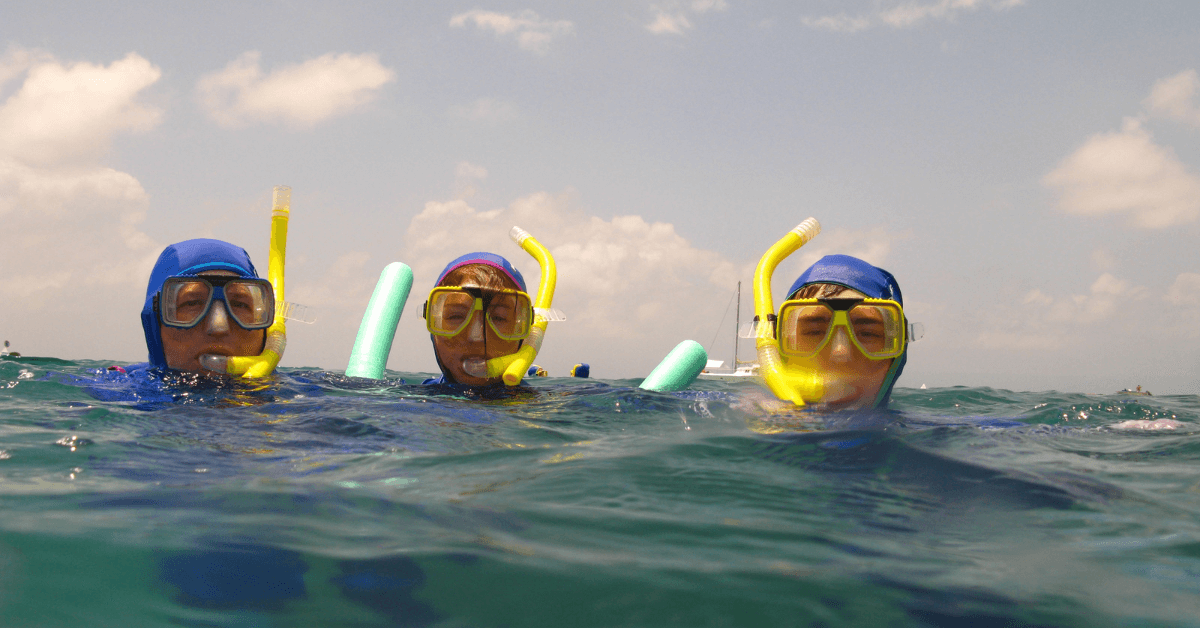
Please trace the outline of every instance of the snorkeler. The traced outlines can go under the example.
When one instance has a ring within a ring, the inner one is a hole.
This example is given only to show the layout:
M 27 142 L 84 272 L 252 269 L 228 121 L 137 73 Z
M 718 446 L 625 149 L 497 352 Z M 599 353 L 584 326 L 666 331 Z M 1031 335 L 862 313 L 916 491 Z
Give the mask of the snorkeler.
M 488 361 L 516 354 L 530 334 L 534 320 L 533 306 L 522 274 L 504 258 L 491 253 L 479 252 L 464 255 L 450 262 L 439 276 L 422 310 L 433 343 L 436 359 L 443 376 L 426 380 L 424 384 L 455 384 L 471 386 L 489 386 L 503 384 L 501 374 L 489 374 Z
M 193 239 L 168 246 L 159 257 L 151 273 L 141 317 L 151 367 L 196 372 L 213 370 L 213 366 L 236 356 L 258 356 L 263 353 L 267 340 L 267 329 L 274 324 L 276 311 L 275 295 L 270 282 L 260 277 L 245 250 L 224 241 L 209 239 Z
M 849 255 L 827 255 L 803 272 L 789 289 L 787 299 L 781 306 L 777 322 L 781 351 L 785 362 L 806 362 L 823 374 L 825 393 L 819 401 L 826 406 L 841 408 L 886 408 L 893 387 L 907 360 L 908 330 L 900 287 L 891 273 Z
M 847 255 L 827 255 L 801 274 L 788 291 L 788 296 L 776 316 L 771 297 L 771 278 L 777 265 L 820 232 L 820 224 L 810 217 L 774 244 L 761 258 L 754 278 L 756 341 L 763 380 L 777 398 L 801 406 L 813 403 L 828 409 L 881 408 L 887 405 L 893 387 L 907 360 L 907 343 L 914 339 L 903 310 L 901 290 L 891 273 Z

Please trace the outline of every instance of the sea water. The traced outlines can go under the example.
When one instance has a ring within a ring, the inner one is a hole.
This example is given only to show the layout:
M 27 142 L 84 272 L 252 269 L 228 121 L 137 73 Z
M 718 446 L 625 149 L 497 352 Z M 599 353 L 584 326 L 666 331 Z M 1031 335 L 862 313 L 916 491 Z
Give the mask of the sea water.
M 980 388 L 896 389 L 889 413 L 770 415 L 745 401 L 763 393 L 752 382 L 700 380 L 684 395 L 640 391 L 635 380 L 533 379 L 530 392 L 497 399 L 467 399 L 422 388 L 419 374 L 391 373 L 382 381 L 347 378 L 339 372 L 285 369 L 269 385 L 179 381 L 133 386 L 98 361 L 0 360 L 0 626 L 1200 626 L 1200 399 L 1196 395 L 1143 397 Z

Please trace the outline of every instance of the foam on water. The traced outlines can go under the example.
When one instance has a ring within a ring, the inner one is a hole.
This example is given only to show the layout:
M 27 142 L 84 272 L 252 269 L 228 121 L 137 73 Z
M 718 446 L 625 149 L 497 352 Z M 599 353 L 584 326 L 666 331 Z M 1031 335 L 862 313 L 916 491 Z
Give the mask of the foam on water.
M 892 413 L 818 416 L 810 413 L 766 414 L 753 400 L 760 390 L 748 382 L 700 381 L 681 395 L 640 391 L 636 381 L 536 378 L 533 392 L 492 399 L 463 399 L 414 384 L 422 376 L 393 373 L 381 381 L 347 378 L 338 373 L 289 369 L 272 385 L 130 381 L 99 371 L 104 363 L 0 360 L 0 618 L 4 626 L 101 625 L 611 626 L 616 625 L 1200 625 L 1200 485 L 1194 472 L 1200 453 L 1200 397 L 1134 397 L 970 388 L 896 389 Z

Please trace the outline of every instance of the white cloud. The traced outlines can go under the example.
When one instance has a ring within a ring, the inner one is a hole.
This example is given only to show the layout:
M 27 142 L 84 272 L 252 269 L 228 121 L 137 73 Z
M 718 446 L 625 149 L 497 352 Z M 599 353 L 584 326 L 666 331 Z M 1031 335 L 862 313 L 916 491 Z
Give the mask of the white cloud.
M 374 100 L 382 86 L 394 80 L 394 72 L 381 64 L 376 54 L 326 54 L 301 63 L 278 68 L 265 75 L 260 67 L 260 52 L 249 50 L 220 71 L 205 75 L 197 82 L 197 94 L 209 116 L 221 126 L 236 127 L 253 122 L 280 122 L 299 127 L 310 127 L 326 119 L 345 114 Z
M 1045 177 L 1044 183 L 1060 191 L 1059 208 L 1066 212 L 1085 215 L 1113 213 L 1129 213 L 1133 225 L 1143 228 L 1158 229 L 1193 222 L 1200 216 L 1200 179 L 1181 162 L 1172 150 L 1156 144 L 1136 119 L 1126 119 L 1122 131 L 1093 136 Z
M 53 56 L 41 51 L 22 48 L 11 44 L 10 47 L 0 59 L 0 90 L 10 81 L 23 75 L 32 64 L 40 62 L 54 62 Z
M 1117 256 L 1107 249 L 1099 248 L 1092 252 L 1090 258 L 1094 268 L 1101 271 L 1107 271 L 1112 269 L 1118 267 L 1119 263 Z
M 458 163 L 455 168 L 455 173 L 456 179 L 461 180 L 469 181 L 482 179 L 486 179 L 488 175 L 488 170 L 484 167 L 473 164 L 464 161 Z
M 1183 122 L 1194 127 L 1200 128 L 1200 107 L 1195 100 L 1200 86 L 1200 78 L 1195 70 L 1189 69 L 1167 78 L 1157 81 L 1145 103 L 1151 112 Z
M 457 164 L 455 170 L 455 198 L 460 199 L 469 199 L 475 196 L 477 191 L 476 187 L 476 183 L 487 178 L 488 172 L 486 168 L 464 161 Z
M 692 0 L 688 2 L 677 0 L 671 0 L 651 6 L 655 18 L 645 28 L 655 34 L 682 35 L 694 26 L 691 20 L 691 14 L 702 14 L 714 11 L 723 11 L 729 8 L 725 0 Z
M 1200 273 L 1190 273 L 1186 272 L 1178 275 L 1162 297 L 1163 301 L 1175 307 L 1166 308 L 1165 317 L 1168 321 L 1157 331 L 1164 336 L 1176 336 L 1193 339 L 1200 338 Z
M 137 101 L 136 96 L 160 77 L 161 71 L 143 58 L 133 53 L 107 66 L 85 63 L 64 64 L 20 50 L 10 50 L 0 66 L 9 80 L 24 75 L 24 83 L 5 102 L 0 111 L 0 154 L 31 164 L 47 164 L 71 161 L 94 161 L 107 150 L 111 137 L 119 131 L 144 131 L 154 127 L 162 117 L 158 110 Z
M 1040 307 L 1046 321 L 1074 324 L 1091 324 L 1106 320 L 1116 312 L 1119 303 L 1142 298 L 1146 290 L 1141 287 L 1131 287 L 1128 282 L 1119 279 L 1108 273 L 1102 273 L 1091 286 L 1088 295 L 1075 295 L 1060 299 L 1051 299 L 1035 290 L 1025 303 Z
M 1024 0 L 939 0 L 935 2 L 888 1 L 876 2 L 870 10 L 854 14 L 845 12 L 830 15 L 802 17 L 801 21 L 805 26 L 838 32 L 856 32 L 879 26 L 884 26 L 896 29 L 912 28 L 931 20 L 952 21 L 960 14 L 988 8 L 998 12 L 1010 9 L 1024 4 Z
M 998 308 L 979 318 L 976 325 L 982 330 L 975 339 L 981 348 L 992 350 L 1050 351 L 1082 342 L 1084 338 L 1091 337 L 1094 330 L 1103 328 L 1112 330 L 1143 314 L 1134 307 L 1147 299 L 1148 290 L 1141 286 L 1135 286 L 1108 273 L 1102 273 L 1090 286 L 1087 293 L 1064 296 L 1054 296 L 1037 289 L 1031 290 L 1017 303 Z
M 1188 305 L 1193 306 L 1200 306 L 1200 273 L 1181 273 L 1168 289 L 1164 299 L 1169 303 L 1182 306 Z
M 80 311 L 78 304 L 141 303 L 145 280 L 159 247 L 140 231 L 150 200 L 134 176 L 103 166 L 99 161 L 115 134 L 148 130 L 158 122 L 162 114 L 138 101 L 142 92 L 159 78 L 160 71 L 135 53 L 107 66 L 84 62 L 62 63 L 49 54 L 11 48 L 0 62 L 0 82 L 18 85 L 0 108 L 0 212 L 4 225 L 5 272 L 0 277 L 0 326 L 17 349 L 29 355 L 103 358 L 137 357 L 130 348 L 142 346 L 140 327 L 127 308 L 91 307 Z
M 489 98 L 482 98 L 468 105 L 458 105 L 450 108 L 450 115 L 476 122 L 496 123 L 508 121 L 516 117 L 516 108 L 513 103 Z
M 550 44 L 554 39 L 574 33 L 574 24 L 566 20 L 555 20 L 543 19 L 534 11 L 526 10 L 516 14 L 506 14 L 475 9 L 470 11 L 453 16 L 449 23 L 451 27 L 460 28 L 467 26 L 468 22 L 472 23 L 479 29 L 492 31 L 499 37 L 514 36 L 520 49 L 542 54 L 548 53 Z
M 816 17 L 807 16 L 800 19 L 804 25 L 813 28 L 837 32 L 852 33 L 868 29 L 874 24 L 872 17 L 860 15 L 854 16 L 843 13 Z

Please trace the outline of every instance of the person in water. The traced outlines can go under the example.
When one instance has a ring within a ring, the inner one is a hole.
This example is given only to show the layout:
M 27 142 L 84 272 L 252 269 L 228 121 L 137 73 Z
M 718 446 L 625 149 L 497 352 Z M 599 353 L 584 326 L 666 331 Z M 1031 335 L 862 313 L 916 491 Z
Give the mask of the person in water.
M 815 370 L 821 374 L 825 384 L 825 396 L 818 400 L 822 407 L 834 409 L 882 408 L 887 406 L 891 392 L 906 363 L 910 329 L 903 311 L 903 300 L 899 285 L 891 273 L 849 255 L 827 255 L 803 272 L 790 287 L 786 301 L 780 307 L 777 323 L 780 347 L 785 363 Z
M 427 380 L 424 384 L 454 384 L 476 387 L 502 385 L 502 377 L 488 377 L 487 361 L 516 353 L 530 332 L 534 314 L 523 276 L 507 259 L 493 253 L 477 252 L 464 255 L 450 262 L 439 276 L 423 308 L 427 329 L 430 333 L 441 377 Z
M 267 280 L 261 279 L 245 250 L 227 242 L 211 239 L 193 239 L 167 246 L 158 259 L 151 273 L 141 316 L 151 367 L 193 372 L 205 371 L 204 356 L 257 356 L 264 350 L 267 329 L 273 322 L 276 308 L 272 286 Z

